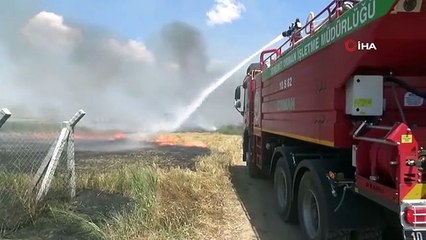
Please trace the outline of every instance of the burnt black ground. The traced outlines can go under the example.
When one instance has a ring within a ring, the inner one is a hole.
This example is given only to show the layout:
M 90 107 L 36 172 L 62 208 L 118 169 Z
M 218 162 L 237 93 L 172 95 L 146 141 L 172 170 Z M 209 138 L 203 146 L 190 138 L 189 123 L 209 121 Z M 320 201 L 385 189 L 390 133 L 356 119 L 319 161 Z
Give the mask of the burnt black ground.
M 141 142 L 121 140 L 116 141 L 99 141 L 87 143 L 84 145 L 76 146 L 76 165 L 77 169 L 86 169 L 94 168 L 101 170 L 117 166 L 117 164 L 142 163 L 150 163 L 154 161 L 156 165 L 162 168 L 169 167 L 177 167 L 193 169 L 197 157 L 210 154 L 209 148 L 198 147 L 178 146 L 179 145 L 164 146 L 148 142 Z

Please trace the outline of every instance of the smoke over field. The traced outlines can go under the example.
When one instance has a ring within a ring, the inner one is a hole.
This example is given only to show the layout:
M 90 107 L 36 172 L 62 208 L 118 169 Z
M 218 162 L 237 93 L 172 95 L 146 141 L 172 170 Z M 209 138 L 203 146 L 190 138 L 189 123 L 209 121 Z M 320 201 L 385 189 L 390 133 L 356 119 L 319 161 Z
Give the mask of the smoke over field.
M 43 6 L 37 5 L 37 1 L 2 1 L 0 7 L 0 105 L 9 108 L 16 117 L 47 118 L 57 121 L 66 119 L 81 107 L 88 113 L 82 124 L 104 128 L 119 128 L 126 130 L 154 131 L 163 129 L 172 123 L 183 109 L 205 87 L 227 69 L 212 69 L 212 62 L 207 53 L 207 46 L 200 32 L 189 24 L 177 21 L 163 26 L 153 38 L 155 43 L 148 46 L 142 41 L 120 38 L 102 29 L 72 22 L 55 13 L 43 10 Z M 210 125 L 235 122 L 240 117 L 232 110 L 233 84 L 224 86 L 215 93 L 188 123 L 193 126 L 201 125 L 206 127 Z

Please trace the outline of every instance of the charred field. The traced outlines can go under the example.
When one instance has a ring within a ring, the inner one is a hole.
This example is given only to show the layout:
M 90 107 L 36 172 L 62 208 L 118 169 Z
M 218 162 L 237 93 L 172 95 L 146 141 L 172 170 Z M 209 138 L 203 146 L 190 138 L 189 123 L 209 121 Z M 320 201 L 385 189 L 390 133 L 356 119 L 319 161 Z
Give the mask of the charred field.
M 192 145 L 176 145 L 171 142 L 165 142 L 135 141 L 122 139 L 124 140 L 100 141 L 90 141 L 82 142 L 76 146 L 76 168 L 82 171 L 98 170 L 103 171 L 122 165 L 140 163 L 148 166 L 154 164 L 162 169 L 175 167 L 184 168 L 195 170 L 195 164 L 197 157 L 208 155 L 212 151 L 206 146 L 201 146 L 196 144 Z
M 223 235 L 224 228 L 234 221 L 232 213 L 226 205 L 233 190 L 229 177 L 228 168 L 234 161 L 238 161 L 241 153 L 240 136 L 215 133 L 174 133 L 154 136 L 148 139 L 138 140 L 123 137 L 91 139 L 86 139 L 76 136 L 75 154 L 77 181 L 76 197 L 70 201 L 62 195 L 66 187 L 60 182 L 53 184 L 45 200 L 36 206 L 27 206 L 25 201 L 21 203 L 19 217 L 11 229 L 1 225 L 0 237 L 9 239 L 193 239 L 216 238 Z M 10 205 L 8 209 L 17 208 Z M 237 233 L 227 232 L 231 235 Z

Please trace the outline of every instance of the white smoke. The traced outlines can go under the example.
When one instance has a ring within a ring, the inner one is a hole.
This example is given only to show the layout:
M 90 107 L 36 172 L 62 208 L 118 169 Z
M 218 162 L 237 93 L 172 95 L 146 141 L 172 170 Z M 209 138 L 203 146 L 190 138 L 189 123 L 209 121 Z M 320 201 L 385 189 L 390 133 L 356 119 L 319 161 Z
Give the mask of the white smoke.
M 212 81 L 224 71 L 217 69 L 210 69 L 211 61 L 206 52 L 206 45 L 202 36 L 198 30 L 188 24 L 180 22 L 173 22 L 158 30 L 158 36 L 151 36 L 154 40 L 150 43 L 129 39 L 122 39 L 97 28 L 68 22 L 67 19 L 55 13 L 41 10 L 39 6 L 8 1 L 0 3 L 0 106 L 9 108 L 15 117 L 44 118 L 60 121 L 67 119 L 79 109 L 84 109 L 87 113 L 82 123 L 94 127 L 149 131 L 169 129 L 171 122 L 178 118 L 184 108 Z M 232 90 L 228 86 L 217 93 L 220 98 L 212 99 L 207 107 L 201 111 L 204 117 L 192 119 L 189 123 L 198 126 L 197 119 L 205 119 L 201 125 L 209 126 L 222 123 L 226 124 L 238 121 L 240 117 L 233 110 Z M 222 114 L 216 114 L 219 108 Z

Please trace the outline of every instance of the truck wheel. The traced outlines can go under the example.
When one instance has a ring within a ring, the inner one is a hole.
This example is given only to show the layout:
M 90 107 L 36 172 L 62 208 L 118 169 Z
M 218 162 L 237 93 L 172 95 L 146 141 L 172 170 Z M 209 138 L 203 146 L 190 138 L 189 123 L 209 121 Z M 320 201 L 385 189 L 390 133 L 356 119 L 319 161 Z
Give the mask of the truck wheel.
M 278 161 L 275 169 L 274 176 L 274 184 L 275 200 L 278 210 L 280 217 L 286 222 L 293 223 L 297 223 L 297 209 L 294 208 L 292 200 L 293 199 L 292 188 L 292 177 L 290 169 L 288 163 L 284 157 L 281 157 Z
M 243 161 L 246 162 L 247 152 L 249 149 L 249 136 L 247 132 L 248 131 L 245 131 L 243 137 L 243 141 L 242 145 L 243 151 Z
M 243 145 L 243 154 L 242 158 L 243 162 L 247 162 L 246 161 L 247 152 L 244 146 L 244 142 Z
M 258 178 L 261 176 L 261 172 L 260 170 L 253 161 L 251 154 L 250 148 L 251 150 L 250 142 L 249 140 L 248 148 L 246 152 L 246 158 L 245 156 L 246 162 L 246 164 L 249 176 L 252 178 Z
M 302 177 L 298 193 L 298 213 L 299 221 L 307 239 L 312 240 L 321 240 L 325 239 L 332 240 L 334 239 L 351 240 L 350 231 L 339 231 L 333 232 L 329 231 L 329 224 L 327 210 L 327 200 L 325 194 L 321 190 L 321 183 L 317 182 L 312 173 L 308 171 Z
M 254 163 L 249 151 L 247 151 L 246 154 L 246 164 L 248 171 L 248 173 L 251 178 L 259 178 L 261 175 L 260 169 Z

